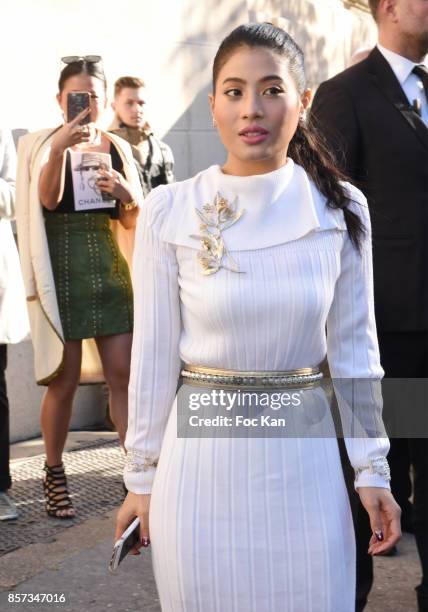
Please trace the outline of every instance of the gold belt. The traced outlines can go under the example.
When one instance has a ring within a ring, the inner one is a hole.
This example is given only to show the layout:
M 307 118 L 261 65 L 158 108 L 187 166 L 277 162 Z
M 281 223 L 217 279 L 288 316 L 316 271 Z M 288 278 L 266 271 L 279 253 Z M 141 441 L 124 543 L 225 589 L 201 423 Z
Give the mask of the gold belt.
M 320 381 L 324 377 L 319 367 L 302 368 L 290 371 L 242 371 L 212 368 L 185 364 L 181 372 L 181 376 L 189 382 L 208 384 L 221 384 L 234 385 L 257 386 L 265 387 L 300 386 L 312 385 Z

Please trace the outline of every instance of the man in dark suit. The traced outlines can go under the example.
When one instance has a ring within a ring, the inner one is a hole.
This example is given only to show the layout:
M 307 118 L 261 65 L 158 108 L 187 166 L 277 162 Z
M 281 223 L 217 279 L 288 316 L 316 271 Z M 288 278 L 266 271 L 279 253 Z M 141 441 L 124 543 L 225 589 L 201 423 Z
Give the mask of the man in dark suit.
M 428 47 L 428 0 L 368 0 L 379 30 L 379 43 L 366 59 L 325 82 L 319 87 L 314 99 L 310 119 L 322 132 L 344 170 L 354 183 L 362 189 L 368 199 L 372 219 L 373 240 L 375 305 L 382 364 L 388 378 L 428 378 L 428 70 L 424 63 Z M 419 611 L 428 611 L 428 446 L 426 437 L 414 439 L 392 439 L 390 456 L 393 494 L 403 509 L 404 529 L 414 530 L 423 572 L 422 583 L 417 588 Z M 366 553 L 370 530 L 366 515 L 352 498 L 357 538 L 357 610 L 363 610 L 373 579 L 372 558 Z M 409 524 L 411 511 L 409 469 L 410 461 L 414 470 L 414 499 L 412 528 Z M 409 408 L 404 404 L 400 408 L 405 411 Z

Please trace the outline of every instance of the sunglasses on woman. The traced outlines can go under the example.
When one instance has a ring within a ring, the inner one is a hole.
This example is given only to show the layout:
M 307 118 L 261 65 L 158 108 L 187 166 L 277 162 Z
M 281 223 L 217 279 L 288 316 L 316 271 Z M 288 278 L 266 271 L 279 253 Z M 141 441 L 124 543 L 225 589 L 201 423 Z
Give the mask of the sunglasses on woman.
M 83 61 L 87 63 L 97 63 L 102 61 L 102 57 L 98 55 L 87 55 L 85 56 L 66 56 L 61 58 L 61 61 L 66 64 L 69 64 L 81 61 Z

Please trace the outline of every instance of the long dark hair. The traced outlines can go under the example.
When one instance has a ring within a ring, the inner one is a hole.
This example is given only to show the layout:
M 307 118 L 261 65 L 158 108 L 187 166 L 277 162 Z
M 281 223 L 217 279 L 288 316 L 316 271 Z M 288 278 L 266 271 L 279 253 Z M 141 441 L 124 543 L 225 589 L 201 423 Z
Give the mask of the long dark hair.
M 364 226 L 359 216 L 349 209 L 350 199 L 342 182 L 348 178 L 339 170 L 332 154 L 328 149 L 324 140 L 312 122 L 308 124 L 301 120 L 289 145 L 288 154 L 293 161 L 304 168 L 319 190 L 327 198 L 327 207 L 343 210 L 345 220 L 350 238 L 355 247 L 359 250 L 364 230 Z M 216 54 L 213 65 L 213 89 L 214 93 L 219 72 L 229 58 L 239 47 L 246 46 L 251 48 L 258 47 L 264 47 L 272 50 L 288 60 L 289 71 L 294 79 L 299 95 L 303 94 L 307 86 L 304 65 L 304 54 L 300 48 L 287 32 L 269 23 L 243 24 L 233 30 L 222 42 Z
M 62 92 L 66 81 L 71 77 L 76 75 L 85 74 L 89 76 L 97 78 L 102 81 L 105 93 L 107 89 L 107 83 L 102 64 L 101 62 L 88 62 L 83 59 L 66 64 L 64 68 L 61 71 L 58 83 L 58 89 L 60 93 Z

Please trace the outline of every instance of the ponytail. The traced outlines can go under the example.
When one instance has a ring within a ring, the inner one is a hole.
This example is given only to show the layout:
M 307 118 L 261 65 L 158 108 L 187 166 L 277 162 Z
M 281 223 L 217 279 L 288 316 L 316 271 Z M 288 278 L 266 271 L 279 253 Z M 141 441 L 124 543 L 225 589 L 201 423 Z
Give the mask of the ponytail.
M 308 126 L 300 120 L 297 129 L 289 145 L 288 156 L 305 170 L 321 193 L 327 198 L 327 207 L 334 209 L 342 209 L 351 242 L 360 251 L 362 235 L 364 235 L 365 229 L 360 217 L 349 208 L 349 197 L 343 184 L 347 178 L 338 168 L 331 153 L 317 130 L 312 123 Z

